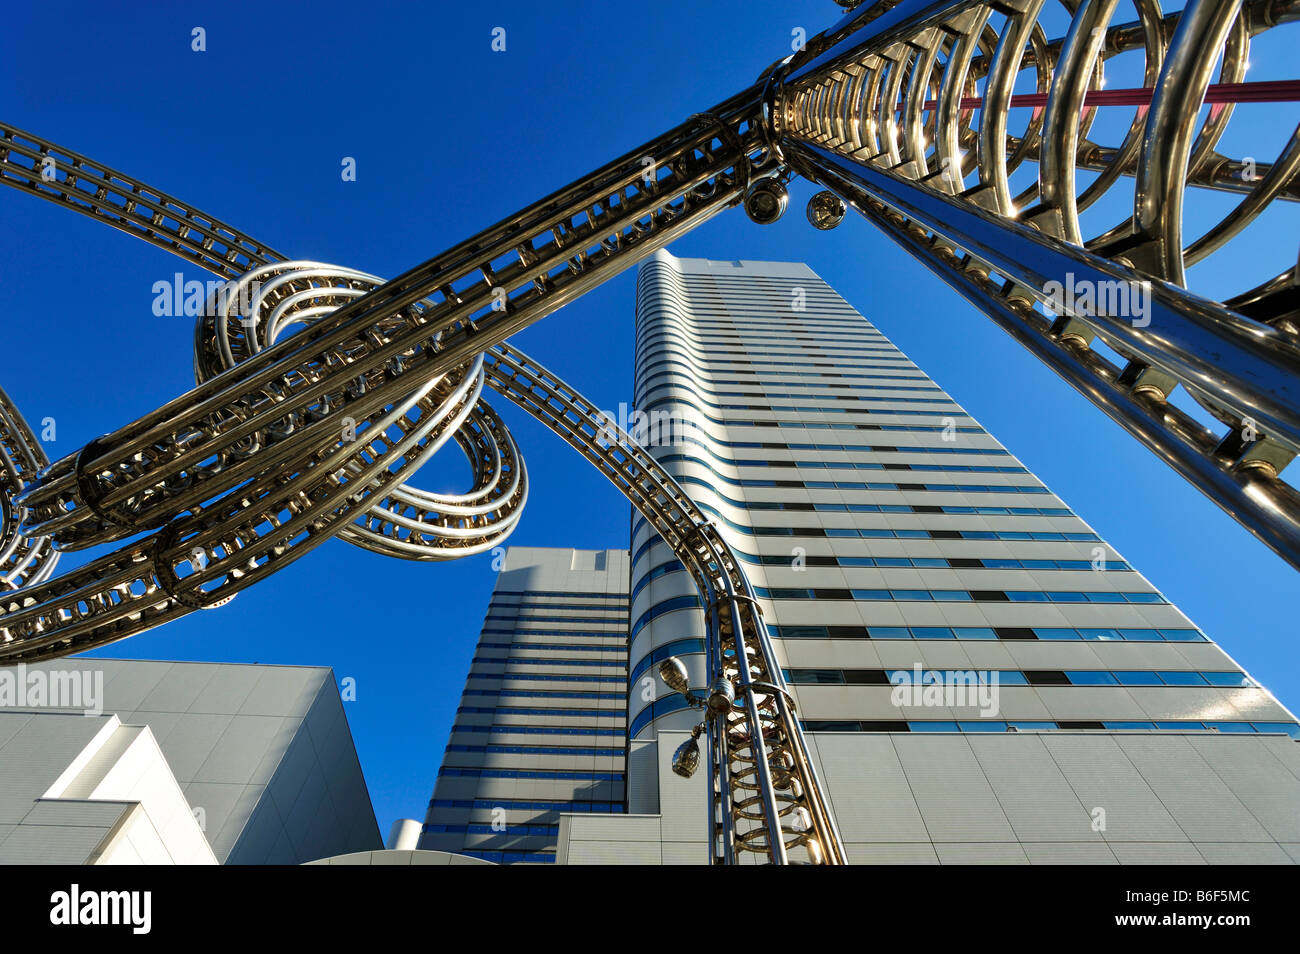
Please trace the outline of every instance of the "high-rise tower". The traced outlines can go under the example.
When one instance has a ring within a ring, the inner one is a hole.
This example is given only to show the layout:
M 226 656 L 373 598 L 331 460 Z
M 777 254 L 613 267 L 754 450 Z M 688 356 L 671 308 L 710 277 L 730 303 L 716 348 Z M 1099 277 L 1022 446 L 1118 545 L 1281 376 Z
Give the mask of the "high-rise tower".
M 851 861 L 1049 861 L 1106 862 L 1300 860 L 1300 823 L 1291 809 L 1300 797 L 1300 727 L 1291 715 L 827 284 L 802 264 L 677 259 L 662 251 L 640 270 L 637 301 L 636 408 L 677 421 L 672 440 L 650 449 L 720 527 L 747 566 L 829 792 Z M 629 817 L 598 828 L 571 818 L 561 840 L 560 861 L 703 860 L 705 797 L 699 776 L 689 782 L 669 774 L 667 758 L 699 716 L 657 679 L 657 662 L 670 654 L 684 661 L 696 686 L 704 681 L 704 620 L 690 578 L 642 519 L 636 519 L 631 542 Z
M 607 813 L 623 811 L 628 554 L 621 550 L 594 551 L 509 547 L 496 584 L 430 805 L 419 847 L 461 853 L 497 862 L 554 862 L 560 812 Z

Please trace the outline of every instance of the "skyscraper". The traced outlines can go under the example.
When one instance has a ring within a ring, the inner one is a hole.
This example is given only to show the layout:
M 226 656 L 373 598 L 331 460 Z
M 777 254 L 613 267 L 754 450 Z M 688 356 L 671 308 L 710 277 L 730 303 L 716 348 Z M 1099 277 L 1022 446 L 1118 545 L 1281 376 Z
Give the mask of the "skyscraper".
M 1247 861 L 1300 859 L 1300 825 L 1291 807 L 1300 799 L 1300 750 L 1296 720 L 875 328 L 803 264 L 677 259 L 663 251 L 640 270 L 637 302 L 636 407 L 700 423 L 681 443 L 650 449 L 707 511 L 746 561 L 853 861 Z M 688 576 L 640 518 L 633 523 L 629 671 L 629 817 L 601 827 L 570 820 L 562 860 L 634 860 L 637 846 L 647 846 L 640 860 L 701 860 L 705 797 L 700 782 L 665 774 L 666 756 L 698 716 L 657 680 L 657 660 L 675 654 L 702 685 L 704 621 Z M 631 816 L 660 817 L 660 843 L 602 841 L 610 827 L 650 825 Z
M 512 547 L 506 551 L 429 808 L 419 847 L 461 853 L 496 862 L 554 862 L 560 812 L 607 813 L 623 811 L 627 632 L 627 551 L 594 551 Z
M 709 514 L 746 565 L 852 862 L 1026 862 L 1111 863 L 1300 861 L 1300 726 L 1288 712 L 876 329 L 803 264 L 679 259 L 661 251 L 640 270 L 636 305 L 635 409 L 674 424 L 649 428 L 650 450 Z M 689 781 L 671 774 L 671 753 L 701 718 L 656 675 L 659 661 L 673 655 L 686 664 L 693 686 L 704 685 L 704 618 L 692 580 L 639 515 L 629 544 L 627 813 L 617 818 L 560 813 L 556 851 L 561 863 L 698 863 L 706 860 L 706 796 L 702 771 Z

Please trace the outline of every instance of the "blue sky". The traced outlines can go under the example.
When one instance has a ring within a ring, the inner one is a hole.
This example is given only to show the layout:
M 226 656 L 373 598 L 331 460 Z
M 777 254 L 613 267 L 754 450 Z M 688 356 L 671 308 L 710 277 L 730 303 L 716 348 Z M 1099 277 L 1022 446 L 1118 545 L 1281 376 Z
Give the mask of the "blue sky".
M 0 36 L 0 117 L 181 197 L 287 254 L 393 276 L 750 84 L 767 65 L 790 52 L 793 30 L 816 34 L 840 15 L 831 0 L 754 0 L 743 7 L 721 2 L 430 4 L 137 4 L 125 9 L 74 1 L 16 6 Z M 852 215 L 835 233 L 814 232 L 801 216 L 810 187 L 798 184 L 785 220 L 763 229 L 732 210 L 674 244 L 678 256 L 806 261 L 905 351 L 1214 639 L 1293 710 L 1300 705 L 1300 678 L 1294 670 L 1296 573 L 885 238 Z M 397 816 L 423 816 L 493 582 L 489 557 L 429 565 L 388 560 L 334 540 L 219 610 L 203 612 L 101 651 L 119 657 L 326 665 L 358 682 L 347 713 L 383 832 Z M 0 382 L 34 424 L 47 416 L 58 422 L 50 457 L 60 458 L 193 386 L 191 319 L 154 317 L 152 285 L 179 270 L 179 258 L 7 188 L 0 193 L 0 322 L 7 344 Z M 512 544 L 598 548 L 627 546 L 628 506 L 612 487 L 549 432 L 504 406 L 527 460 L 533 490 Z M 607 409 L 631 398 L 634 272 L 628 272 L 514 339 Z M 1294 255 L 1296 219 L 1292 208 L 1267 222 L 1274 248 L 1247 250 L 1192 276 L 1210 293 L 1274 274 Z M 1295 125 L 1297 103 L 1242 109 L 1227 142 L 1245 132 L 1261 136 L 1270 159 Z M 469 471 L 452 453 L 416 478 L 419 486 L 453 490 Z M 1250 80 L 1288 77 L 1286 52 L 1256 51 Z M 191 51 L 191 29 L 206 29 L 207 51 Z M 356 182 L 340 178 L 343 157 L 356 158 Z M 506 51 L 491 51 L 493 28 L 506 28 Z

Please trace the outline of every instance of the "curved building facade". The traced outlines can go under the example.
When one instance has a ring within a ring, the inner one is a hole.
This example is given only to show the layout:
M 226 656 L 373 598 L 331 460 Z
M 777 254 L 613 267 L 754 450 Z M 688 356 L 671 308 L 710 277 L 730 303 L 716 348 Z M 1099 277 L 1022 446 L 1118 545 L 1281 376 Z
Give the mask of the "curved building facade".
M 1297 720 L 871 324 L 804 264 L 678 259 L 663 250 L 639 270 L 636 307 L 635 402 L 651 451 L 709 514 L 747 565 L 778 655 L 826 781 L 851 858 L 860 861 L 1052 860 L 1103 861 L 1288 860 L 1300 831 L 1271 806 L 1298 795 Z M 688 575 L 643 520 L 634 514 L 630 545 L 628 687 L 629 813 L 660 818 L 662 840 L 680 842 L 642 860 L 688 860 L 686 841 L 703 840 L 703 785 L 667 774 L 664 755 L 699 718 L 657 678 L 657 660 L 672 654 L 686 663 L 693 685 L 704 685 L 704 616 Z M 612 850 L 575 817 L 559 852 L 567 861 L 602 860 Z M 1179 795 L 1204 782 L 1214 808 Z M 1102 816 L 1118 807 L 1120 833 L 1108 838 Z M 1115 773 L 1115 787 L 1094 786 L 1097 765 Z M 1292 774 L 1272 777 L 1279 758 Z

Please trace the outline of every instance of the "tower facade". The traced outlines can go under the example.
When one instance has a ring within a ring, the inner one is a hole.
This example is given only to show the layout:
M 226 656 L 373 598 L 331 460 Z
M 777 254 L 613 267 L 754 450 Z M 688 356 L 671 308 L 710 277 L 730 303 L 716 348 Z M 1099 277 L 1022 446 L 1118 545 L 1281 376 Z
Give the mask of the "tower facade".
M 454 852 L 501 863 L 549 863 L 555 860 L 559 815 L 564 812 L 604 814 L 623 812 L 627 627 L 627 551 L 593 551 L 513 547 L 506 551 L 435 787 L 419 847 Z
M 1300 727 L 1286 710 L 862 316 L 803 264 L 678 259 L 662 251 L 640 270 L 637 301 L 636 408 L 677 420 L 672 439 L 649 448 L 720 527 L 747 567 L 853 862 L 1020 862 L 1297 861 L 1300 820 L 1281 806 L 1300 800 Z M 668 756 L 700 716 L 657 678 L 658 661 L 671 654 L 686 663 L 693 685 L 704 685 L 704 616 L 688 575 L 644 520 L 637 518 L 631 537 L 628 814 L 625 840 L 574 817 L 564 824 L 561 861 L 702 861 L 706 799 L 700 778 L 682 780 L 668 772 Z

